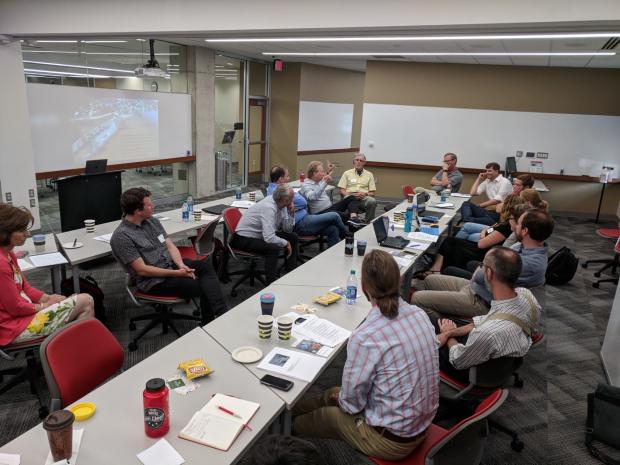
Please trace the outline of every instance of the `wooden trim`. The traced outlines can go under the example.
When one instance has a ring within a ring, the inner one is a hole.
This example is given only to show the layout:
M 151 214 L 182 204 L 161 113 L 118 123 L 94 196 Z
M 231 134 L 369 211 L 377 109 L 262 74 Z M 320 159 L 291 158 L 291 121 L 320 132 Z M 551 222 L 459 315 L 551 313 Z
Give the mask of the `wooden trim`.
M 115 171 L 141 167 L 162 165 L 174 163 L 193 162 L 197 161 L 195 154 L 190 156 L 187 156 L 163 159 L 151 160 L 147 160 L 135 162 L 108 165 L 106 171 Z M 74 169 L 61 170 L 55 171 L 39 172 L 35 174 L 37 180 L 70 176 L 84 174 L 84 168 L 76 168 Z
M 516 175 L 526 174 L 530 174 L 536 179 L 562 180 L 566 181 L 598 183 L 600 178 L 583 175 L 579 176 L 573 175 L 565 175 L 546 173 L 517 172 Z M 374 167 L 398 169 L 436 171 L 442 168 L 438 165 L 427 165 L 400 163 L 387 162 L 367 161 L 365 167 Z M 482 169 L 467 168 L 460 167 L 458 168 L 462 173 L 475 174 L 482 172 Z M 609 183 L 612 184 L 620 183 L 620 180 Z
M 351 148 L 331 149 L 319 150 L 297 151 L 297 156 L 310 155 L 330 154 L 333 153 L 340 153 L 359 152 L 359 147 L 353 147 Z

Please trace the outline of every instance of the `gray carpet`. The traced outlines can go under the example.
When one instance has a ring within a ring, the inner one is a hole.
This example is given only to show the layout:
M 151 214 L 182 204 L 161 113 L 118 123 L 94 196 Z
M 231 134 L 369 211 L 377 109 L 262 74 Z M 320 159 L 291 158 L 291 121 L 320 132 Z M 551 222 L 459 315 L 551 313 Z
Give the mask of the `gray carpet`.
M 488 439 L 483 460 L 484 464 L 580 464 L 599 463 L 589 456 L 583 444 L 587 393 L 593 391 L 597 383 L 604 379 L 598 353 L 602 342 L 615 290 L 613 284 L 603 284 L 599 290 L 590 286 L 595 279 L 590 269 L 584 270 L 580 267 L 574 279 L 567 286 L 547 286 L 546 327 L 546 340 L 529 353 L 520 372 L 526 384 L 522 389 L 511 388 L 509 398 L 495 416 L 496 420 L 516 430 L 525 444 L 525 448 L 520 454 L 511 450 L 509 438 L 495 431 Z M 93 276 L 100 284 L 105 293 L 105 304 L 111 330 L 125 348 L 129 340 L 128 319 L 135 311 L 122 291 L 123 274 L 116 264 L 107 261 L 81 273 Z M 597 225 L 582 219 L 570 218 L 557 218 L 556 230 L 549 242 L 552 252 L 563 245 L 570 246 L 581 259 L 611 256 L 612 244 L 593 233 L 598 226 L 614 227 L 612 223 Z M 26 384 L 22 384 L 0 398 L 0 444 L 4 444 L 38 423 L 37 403 Z M 357 464 L 365 462 L 356 452 L 340 441 L 316 440 L 327 464 Z M 173 336 L 154 331 L 141 340 L 137 352 L 126 352 L 125 367 L 130 367 L 173 340 Z M 344 353 L 325 372 L 312 388 L 311 393 L 340 383 L 341 372 L 345 357 Z M 229 296 L 231 285 L 226 283 L 223 287 L 230 308 L 259 291 L 246 285 L 239 288 L 239 295 L 234 299 Z M 51 288 L 48 273 L 36 272 L 28 275 L 33 284 L 44 289 Z M 180 322 L 179 327 L 185 333 L 193 328 L 193 324 Z

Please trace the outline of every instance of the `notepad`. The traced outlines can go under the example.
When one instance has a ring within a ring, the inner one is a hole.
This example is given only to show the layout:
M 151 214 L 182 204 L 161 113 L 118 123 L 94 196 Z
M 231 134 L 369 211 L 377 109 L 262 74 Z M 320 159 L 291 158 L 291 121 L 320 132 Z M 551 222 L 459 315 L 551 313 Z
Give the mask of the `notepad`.
M 211 447 L 227 451 L 248 422 L 261 406 L 257 403 L 217 393 L 201 410 L 194 414 L 189 422 L 179 433 L 179 437 Z M 235 413 L 237 417 L 222 411 L 219 407 Z
M 38 267 L 51 266 L 60 264 L 64 264 L 68 263 L 64 256 L 58 252 L 49 253 L 38 255 L 31 255 L 30 260 L 34 266 Z

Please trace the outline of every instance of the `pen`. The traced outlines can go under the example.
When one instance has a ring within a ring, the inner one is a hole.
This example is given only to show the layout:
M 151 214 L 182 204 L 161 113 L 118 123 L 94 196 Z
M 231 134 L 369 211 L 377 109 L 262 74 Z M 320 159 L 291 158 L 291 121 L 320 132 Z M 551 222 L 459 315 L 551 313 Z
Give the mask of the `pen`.
M 75 248 L 77 243 L 77 238 L 74 239 L 73 247 Z
M 222 411 L 228 414 L 237 418 L 242 419 L 242 417 L 234 412 L 224 407 L 218 405 L 217 408 Z M 246 424 L 242 425 L 250 431 L 252 431 L 252 430 L 248 424 Z

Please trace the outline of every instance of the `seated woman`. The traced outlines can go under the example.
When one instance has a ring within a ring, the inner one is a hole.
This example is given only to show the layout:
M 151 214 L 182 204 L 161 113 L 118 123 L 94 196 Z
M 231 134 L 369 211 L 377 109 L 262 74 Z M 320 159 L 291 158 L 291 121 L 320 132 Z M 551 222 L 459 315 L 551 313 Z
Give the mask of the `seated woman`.
M 473 260 L 482 261 L 486 253 L 491 247 L 502 244 L 511 233 L 511 229 L 507 214 L 505 214 L 505 220 L 483 231 L 478 242 L 471 242 L 466 239 L 454 237 L 447 237 L 440 246 L 438 253 L 432 266 L 425 274 L 441 272 L 445 267 L 452 266 L 462 268 L 466 268 L 468 262 Z M 505 204 L 509 204 L 513 206 L 523 203 L 519 196 L 511 194 L 505 199 Z M 425 276 L 418 276 L 422 278 Z
M 343 371 L 342 384 L 316 396 L 304 397 L 293 409 L 293 434 L 301 436 L 340 439 L 365 454 L 386 460 L 400 460 L 408 455 L 423 442 L 438 406 L 438 392 L 439 378 L 437 345 L 433 328 L 426 314 L 421 308 L 407 304 L 399 298 L 400 271 L 394 259 L 388 252 L 373 250 L 364 257 L 361 275 L 361 289 L 372 306 L 365 320 L 350 336 L 347 347 L 347 359 Z
M 535 209 L 542 210 L 548 213 L 548 206 L 549 208 L 548 202 L 542 200 L 540 194 L 537 190 L 533 189 L 525 189 L 520 193 L 520 197 L 531 207 Z
M 78 294 L 67 298 L 61 295 L 49 295 L 31 286 L 21 271 L 16 257 L 13 251 L 14 247 L 23 245 L 29 236 L 28 228 L 33 224 L 33 217 L 28 210 L 0 203 L 0 347 L 16 342 L 23 342 L 49 335 L 56 329 L 73 320 L 94 317 L 94 302 L 89 294 Z
M 513 206 L 521 204 L 524 202 L 519 195 L 513 194 L 509 194 L 502 203 L 503 207 L 498 213 L 500 213 L 500 218 L 499 222 L 489 228 L 489 226 L 483 224 L 468 222 L 463 225 L 455 237 L 461 239 L 466 239 L 472 242 L 478 242 L 481 238 L 485 236 L 487 231 L 501 223 L 507 222 L 509 214 L 508 213 Z

